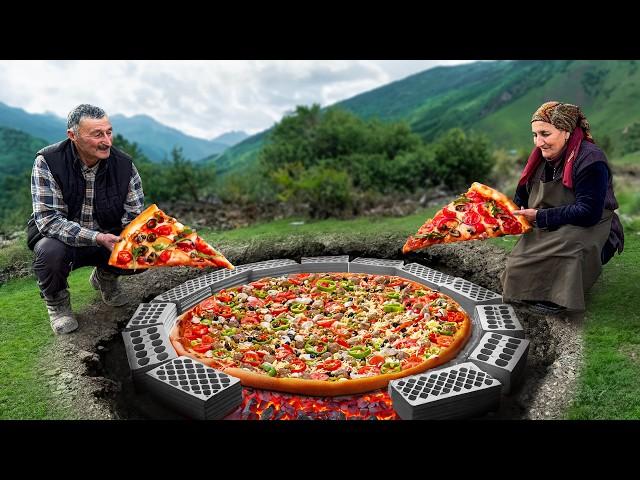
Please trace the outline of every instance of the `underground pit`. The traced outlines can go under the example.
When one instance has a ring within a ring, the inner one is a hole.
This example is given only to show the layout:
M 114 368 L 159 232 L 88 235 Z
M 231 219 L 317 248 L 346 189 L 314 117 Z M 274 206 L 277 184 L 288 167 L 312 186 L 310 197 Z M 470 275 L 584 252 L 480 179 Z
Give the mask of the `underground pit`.
M 532 315 L 516 307 L 516 313 L 531 343 L 523 381 L 507 395 L 503 395 L 498 410 L 487 414 L 483 418 L 519 419 L 534 418 L 560 418 L 573 389 L 580 358 L 580 322 L 576 320 Z M 117 331 L 101 341 L 99 350 L 100 368 L 94 368 L 93 374 L 105 378 L 112 387 L 109 392 L 101 394 L 97 401 L 106 402 L 113 419 L 184 418 L 147 394 L 136 391 L 132 381 L 121 334 Z M 500 292 L 499 278 L 506 255 L 502 249 L 480 242 L 470 242 L 466 244 L 433 247 L 424 254 L 406 256 L 396 255 L 389 258 L 419 263 L 448 274 L 463 278 L 496 292 Z M 271 258 L 292 258 L 299 261 L 302 256 L 342 254 L 354 258 L 365 255 L 384 259 L 384 252 L 394 251 L 388 246 L 394 239 L 388 236 L 377 242 L 367 239 L 367 248 L 353 248 L 347 240 L 342 246 L 321 244 L 301 245 L 294 242 L 274 248 L 256 248 L 251 245 L 229 255 L 234 263 L 262 261 Z M 137 281 L 141 302 L 145 302 L 184 281 L 202 274 L 198 271 L 173 269 L 140 275 Z M 130 309 L 116 316 L 119 331 L 125 326 L 132 313 Z

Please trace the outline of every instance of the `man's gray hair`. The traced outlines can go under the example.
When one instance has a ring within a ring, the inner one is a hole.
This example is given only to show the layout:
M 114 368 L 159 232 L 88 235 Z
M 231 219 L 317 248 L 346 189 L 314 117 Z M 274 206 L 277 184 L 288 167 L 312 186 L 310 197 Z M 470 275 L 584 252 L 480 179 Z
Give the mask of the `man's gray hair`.
M 80 121 L 84 118 L 100 119 L 106 116 L 106 112 L 101 108 L 88 104 L 81 104 L 76 107 L 69 113 L 67 123 L 67 128 L 73 130 L 77 135 Z

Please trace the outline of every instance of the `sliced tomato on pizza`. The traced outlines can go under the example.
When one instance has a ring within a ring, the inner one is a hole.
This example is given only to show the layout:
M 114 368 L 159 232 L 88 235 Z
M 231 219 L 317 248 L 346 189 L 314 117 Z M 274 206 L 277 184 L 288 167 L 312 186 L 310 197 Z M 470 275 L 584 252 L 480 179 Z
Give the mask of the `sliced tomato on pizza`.
M 515 235 L 525 233 L 532 229 L 531 224 L 522 216 L 515 216 L 513 212 L 519 209 L 507 196 L 497 190 L 475 181 L 467 192 L 463 194 L 445 206 L 419 228 L 416 234 L 409 237 L 403 247 L 403 254 L 423 249 L 435 244 L 439 244 L 472 240 L 479 240 L 507 235 Z
M 174 218 L 165 213 L 153 204 L 136 217 L 120 234 L 121 239 L 115 246 L 112 252 L 108 264 L 123 269 L 135 269 L 159 267 L 183 266 L 204 267 L 222 267 L 233 269 L 233 265 L 218 251 L 199 236 L 196 231 L 184 225 Z

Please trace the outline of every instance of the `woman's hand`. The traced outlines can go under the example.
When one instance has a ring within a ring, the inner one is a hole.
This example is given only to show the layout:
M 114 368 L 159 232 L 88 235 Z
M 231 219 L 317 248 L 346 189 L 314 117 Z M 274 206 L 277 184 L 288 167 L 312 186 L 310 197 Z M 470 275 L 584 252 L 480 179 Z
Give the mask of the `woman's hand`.
M 512 213 L 515 215 L 519 215 L 523 216 L 532 224 L 534 224 L 536 220 L 537 209 L 520 209 L 522 210 L 517 210 Z

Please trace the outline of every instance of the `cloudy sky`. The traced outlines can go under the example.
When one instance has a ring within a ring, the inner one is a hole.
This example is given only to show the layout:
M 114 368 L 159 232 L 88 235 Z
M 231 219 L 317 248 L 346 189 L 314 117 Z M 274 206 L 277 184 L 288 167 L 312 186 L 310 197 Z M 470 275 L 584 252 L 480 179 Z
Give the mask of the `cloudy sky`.
M 452 65 L 469 62 L 464 60 L 277 60 L 171 61 L 18 61 L 0 60 L 0 101 L 10 106 L 21 108 L 31 113 L 53 113 L 64 118 L 73 107 L 81 103 L 91 103 L 104 108 L 110 116 L 119 113 L 127 116 L 146 114 L 165 124 L 193 136 L 210 139 L 228 131 L 239 130 L 252 134 L 269 128 L 297 105 L 317 103 L 325 106 L 438 65 Z

